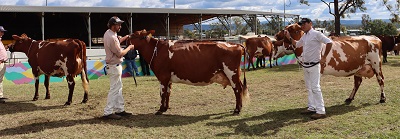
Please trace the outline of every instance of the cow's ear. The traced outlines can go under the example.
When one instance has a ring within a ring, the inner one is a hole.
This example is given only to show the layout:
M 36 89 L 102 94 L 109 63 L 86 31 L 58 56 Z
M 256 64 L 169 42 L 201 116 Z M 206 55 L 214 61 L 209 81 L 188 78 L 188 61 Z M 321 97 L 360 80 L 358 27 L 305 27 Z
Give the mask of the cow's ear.
M 13 39 L 16 40 L 20 40 L 21 38 L 17 35 L 12 35 Z

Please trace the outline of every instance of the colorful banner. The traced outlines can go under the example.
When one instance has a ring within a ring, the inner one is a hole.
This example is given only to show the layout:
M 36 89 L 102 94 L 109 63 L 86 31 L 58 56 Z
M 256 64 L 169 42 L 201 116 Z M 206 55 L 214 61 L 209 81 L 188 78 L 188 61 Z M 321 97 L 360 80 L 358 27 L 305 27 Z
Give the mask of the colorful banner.
M 21 62 L 23 63 L 7 64 L 6 63 L 7 67 L 6 72 L 4 77 L 4 82 L 12 82 L 15 84 L 24 84 L 28 83 L 32 84 L 35 82 L 31 67 L 28 62 Z M 87 60 L 87 66 L 88 72 L 87 70 L 89 80 L 97 79 L 100 77 L 105 75 L 105 71 L 104 68 L 106 64 L 104 60 Z M 294 54 L 290 55 L 287 55 L 283 57 L 278 59 L 278 65 L 281 66 L 281 65 L 294 64 L 296 63 L 296 59 L 294 55 Z M 126 64 L 123 62 L 122 64 L 123 68 L 122 77 L 130 77 L 130 74 L 128 73 L 126 68 Z M 50 82 L 61 82 L 65 80 L 63 76 L 62 78 L 56 77 L 50 77 Z M 136 59 L 136 64 L 138 67 L 138 69 L 140 76 L 143 76 L 142 67 L 141 69 L 140 63 L 138 59 Z M 247 61 L 249 60 L 246 60 L 246 65 L 243 61 L 242 57 L 241 68 L 246 67 L 247 69 Z M 44 76 L 42 74 L 39 78 L 40 83 L 44 82 Z M 266 66 L 269 67 L 269 59 L 267 56 L 266 61 Z M 79 80 L 80 80 L 80 76 L 78 76 L 74 79 Z M 151 76 L 155 74 L 151 71 Z M 271 64 L 275 65 L 275 61 L 271 61 L 274 62 Z M 254 63 L 256 61 L 255 57 L 254 59 Z

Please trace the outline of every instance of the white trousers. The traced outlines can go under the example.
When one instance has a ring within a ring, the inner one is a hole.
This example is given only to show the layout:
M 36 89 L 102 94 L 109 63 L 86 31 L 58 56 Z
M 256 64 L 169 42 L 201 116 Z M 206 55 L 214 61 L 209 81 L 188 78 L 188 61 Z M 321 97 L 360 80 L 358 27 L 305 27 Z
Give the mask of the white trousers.
M 122 93 L 122 81 L 121 77 L 122 73 L 122 67 L 120 63 L 117 67 L 117 65 L 107 65 L 106 70 L 108 75 L 110 79 L 110 89 L 108 93 L 107 102 L 107 103 L 104 110 L 104 115 L 109 115 L 113 113 L 114 112 L 123 112 L 124 110 L 124 101 Z
M 312 111 L 316 111 L 316 113 L 321 114 L 326 114 L 325 109 L 324 102 L 320 86 L 320 68 L 321 68 L 320 64 L 318 64 L 314 66 L 309 68 L 303 68 L 304 73 L 304 77 L 305 83 L 308 93 L 308 110 Z
M 6 69 L 5 63 L 0 63 L 0 98 L 1 98 L 5 97 L 3 95 L 3 81 Z

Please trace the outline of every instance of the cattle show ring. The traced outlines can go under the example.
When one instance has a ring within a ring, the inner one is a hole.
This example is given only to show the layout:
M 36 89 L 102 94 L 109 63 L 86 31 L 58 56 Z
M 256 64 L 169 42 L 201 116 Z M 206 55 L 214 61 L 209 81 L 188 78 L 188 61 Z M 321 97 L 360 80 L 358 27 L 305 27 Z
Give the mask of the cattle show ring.
M 400 38 L 395 36 L 387 39 L 371 35 L 330 37 L 333 42 L 332 48 L 322 50 L 321 55 L 325 60 L 316 64 L 321 64 L 321 79 L 320 83 L 326 109 L 326 118 L 311 119 L 309 115 L 300 114 L 307 106 L 307 90 L 302 69 L 315 63 L 303 62 L 302 53 L 303 49 L 294 47 L 290 41 L 300 39 L 304 33 L 298 23 L 301 15 L 283 13 L 242 10 L 145 8 L 73 7 L 39 6 L 0 6 L 0 16 L 5 20 L 0 22 L 7 30 L 2 38 L 3 45 L 10 45 L 3 84 L 4 95 L 8 98 L 4 103 L 0 103 L 0 138 L 398 138 L 400 134 L 400 87 L 400 57 L 396 55 L 387 55 L 387 52 L 400 46 Z M 122 36 L 129 35 L 128 39 L 120 44 L 124 47 L 133 44 L 139 54 L 135 60 L 140 74 L 136 77 L 129 74 L 124 61 L 122 65 L 122 88 L 125 109 L 134 114 L 119 120 L 101 119 L 110 86 L 110 80 L 107 76 L 103 35 L 107 29 L 107 23 L 111 16 L 117 16 L 125 21 L 118 35 Z M 238 19 L 242 20 L 248 29 L 246 34 L 238 35 L 234 22 Z M 275 26 L 265 33 L 259 33 L 260 21 Z M 223 35 L 210 31 L 217 24 Z M 144 66 L 150 66 L 150 75 L 146 75 Z M 285 29 L 290 35 L 290 40 L 284 36 Z M 392 45 L 392 39 L 394 44 L 389 50 L 386 45 Z M 285 21 L 277 24 L 276 19 Z M 38 72 L 44 72 L 37 79 Z

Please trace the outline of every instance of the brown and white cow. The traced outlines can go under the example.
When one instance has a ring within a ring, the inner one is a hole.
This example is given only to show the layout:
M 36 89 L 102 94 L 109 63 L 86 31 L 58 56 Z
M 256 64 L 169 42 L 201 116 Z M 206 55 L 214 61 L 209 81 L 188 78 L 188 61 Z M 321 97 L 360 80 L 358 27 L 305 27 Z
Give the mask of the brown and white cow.
M 270 57 L 269 58 L 270 68 L 272 68 L 271 61 L 273 53 L 273 47 L 271 39 L 269 37 L 265 36 L 266 37 L 255 37 L 246 39 L 246 43 L 245 41 L 247 51 L 249 55 L 249 61 L 247 69 L 249 70 L 250 69 L 250 65 L 252 66 L 253 70 L 255 69 L 253 59 L 253 57 L 257 56 L 256 57 L 265 59 L 266 56 Z M 264 66 L 265 68 L 265 63 Z
M 277 59 L 286 55 L 289 55 L 295 53 L 299 54 L 295 56 L 298 58 L 296 59 L 301 59 L 302 48 L 300 48 L 294 49 L 293 45 L 289 44 L 290 43 L 285 43 L 284 38 L 284 30 L 281 30 L 274 36 L 276 40 L 276 41 L 273 42 L 274 48 L 274 55 L 273 57 L 276 62 L 276 65 L 278 65 L 278 61 Z M 303 31 L 299 31 L 297 36 L 301 36 L 305 33 Z M 300 39 L 299 37 L 298 39 Z
M 392 51 L 394 48 L 395 44 L 400 43 L 400 36 L 388 36 L 378 35 L 380 36 L 376 36 L 382 41 L 382 46 L 383 62 L 386 63 L 387 61 L 387 53 L 388 51 Z
M 37 41 L 30 38 L 24 34 L 20 36 L 14 35 L 12 36 L 16 42 L 9 48 L 11 52 L 22 52 L 26 54 L 28 58 L 28 62 L 32 68 L 32 72 L 35 78 L 35 93 L 33 101 L 37 100 L 39 96 L 38 91 L 39 80 L 39 76 L 43 74 L 45 75 L 45 79 L 46 95 L 45 99 L 50 99 L 49 84 L 49 80 L 50 76 L 62 77 L 66 76 L 69 90 L 68 101 L 64 104 L 69 106 L 72 102 L 72 98 L 75 85 L 74 77 L 81 73 L 81 78 L 84 91 L 84 95 L 82 103 L 86 103 L 88 99 L 88 84 L 86 60 L 86 46 L 84 42 L 77 39 L 68 39 L 60 41 L 50 42 L 41 40 Z
M 347 36 L 343 37 L 336 37 L 332 38 L 333 42 L 331 48 L 327 48 L 323 47 L 321 54 L 321 74 L 333 75 L 339 77 L 343 77 L 354 76 L 354 87 L 350 96 L 345 102 L 348 104 L 353 100 L 356 93 L 362 81 L 362 77 L 366 77 L 370 78 L 375 75 L 380 86 L 381 95 L 380 98 L 380 102 L 383 103 L 386 101 L 384 90 L 384 77 L 381 70 L 382 62 L 380 58 L 381 56 L 381 45 L 382 43 L 380 39 L 374 36 Z M 288 30 L 293 39 L 299 40 L 298 39 L 300 35 L 294 32 L 301 30 L 300 26 L 297 24 L 293 24 L 286 27 L 285 29 Z M 290 43 L 285 36 L 285 42 Z
M 240 79 L 241 70 L 240 66 L 242 54 L 244 51 L 241 45 L 238 44 L 234 45 L 224 42 L 190 41 L 179 41 L 174 44 L 148 37 L 152 34 L 154 34 L 154 30 L 150 31 L 143 30 L 134 32 L 128 40 L 130 44 L 134 44 L 136 49 L 141 53 L 145 60 L 150 66 L 160 83 L 160 88 L 161 106 L 156 114 L 158 115 L 166 112 L 169 107 L 169 99 L 171 92 L 171 87 L 172 83 L 180 83 L 199 86 L 203 86 L 215 83 L 221 84 L 224 88 L 228 85 L 232 86 L 236 99 L 236 107 L 233 114 L 239 114 L 243 104 L 249 97 L 247 90 L 246 80 L 244 76 L 243 85 Z

